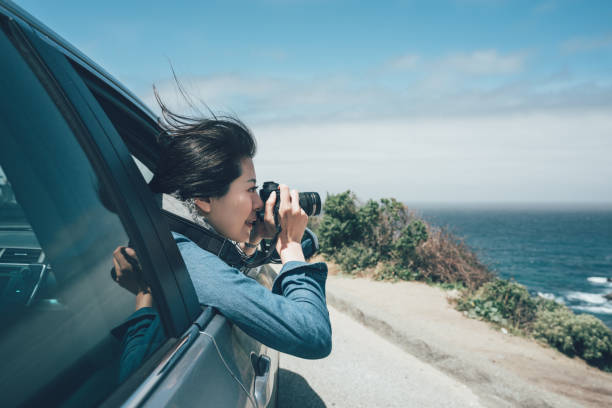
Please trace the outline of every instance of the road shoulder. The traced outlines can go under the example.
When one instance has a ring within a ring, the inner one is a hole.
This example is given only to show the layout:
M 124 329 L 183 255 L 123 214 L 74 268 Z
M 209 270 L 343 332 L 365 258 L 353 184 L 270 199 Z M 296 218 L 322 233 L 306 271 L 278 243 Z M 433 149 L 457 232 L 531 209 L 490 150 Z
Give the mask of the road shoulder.
M 571 359 L 555 350 L 541 345 L 532 340 L 505 334 L 483 322 L 467 318 L 448 303 L 445 292 L 438 288 L 415 282 L 379 282 L 366 279 L 332 275 L 328 277 L 327 290 L 328 303 L 366 326 L 371 328 L 405 351 L 424 362 L 433 366 L 469 387 L 488 406 L 526 406 L 541 407 L 612 406 L 612 375 L 589 366 L 580 359 Z

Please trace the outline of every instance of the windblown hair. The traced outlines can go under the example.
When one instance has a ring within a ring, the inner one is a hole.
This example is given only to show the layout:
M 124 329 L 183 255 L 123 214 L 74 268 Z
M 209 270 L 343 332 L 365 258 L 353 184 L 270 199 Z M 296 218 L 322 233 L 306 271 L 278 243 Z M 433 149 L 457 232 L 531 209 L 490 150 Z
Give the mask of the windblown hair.
M 150 188 L 157 193 L 173 194 L 182 200 L 193 198 L 220 197 L 228 192 L 230 183 L 241 175 L 241 159 L 252 158 L 256 151 L 256 142 L 250 131 L 239 119 L 228 116 L 217 116 L 209 110 L 211 117 L 199 117 L 182 115 L 170 111 L 160 98 L 156 89 L 155 95 L 162 112 L 160 124 L 164 131 L 159 138 L 161 153 L 156 172 L 150 183 Z

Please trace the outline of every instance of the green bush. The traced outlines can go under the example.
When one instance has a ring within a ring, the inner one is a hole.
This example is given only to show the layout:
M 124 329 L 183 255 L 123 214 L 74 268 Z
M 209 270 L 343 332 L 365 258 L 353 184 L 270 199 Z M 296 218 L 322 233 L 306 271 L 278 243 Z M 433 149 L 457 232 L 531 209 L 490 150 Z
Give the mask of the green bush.
M 350 190 L 340 194 L 328 196 L 323 207 L 324 214 L 318 226 L 318 234 L 322 253 L 348 268 L 352 264 L 361 269 L 375 265 L 380 261 L 387 261 L 405 267 L 409 267 L 417 262 L 416 249 L 422 242 L 427 241 L 427 227 L 425 223 L 410 213 L 406 206 L 394 199 L 381 199 L 379 203 L 370 199 L 364 206 L 358 207 L 355 195 Z M 349 260 L 342 260 L 342 256 L 348 256 Z M 345 249 L 351 247 L 355 248 L 353 250 Z
M 570 356 L 579 356 L 589 363 L 607 371 L 612 371 L 612 333 L 602 321 L 591 315 L 585 314 L 575 314 L 563 305 L 552 310 L 543 309 L 539 312 L 533 327 L 533 336 L 544 341 Z
M 485 284 L 475 292 L 471 294 L 467 294 L 458 300 L 458 306 L 459 310 L 466 311 L 470 317 L 476 317 L 503 325 L 517 329 L 524 328 L 531 323 L 535 319 L 537 312 L 537 305 L 535 301 L 524 286 L 517 283 L 502 279 L 496 279 Z
M 570 356 L 578 356 L 591 364 L 607 371 L 612 371 L 612 331 L 600 320 L 593 316 L 585 314 L 577 315 L 564 305 L 548 299 L 531 297 L 527 290 L 523 285 L 503 279 L 496 279 L 485 284 L 477 291 L 467 292 L 457 301 L 457 308 L 465 312 L 468 317 L 486 320 L 507 327 L 525 335 L 530 335 L 546 342 L 553 347 Z
M 392 246 L 389 254 L 391 259 L 395 260 L 403 266 L 408 267 L 421 262 L 417 255 L 416 250 L 419 245 L 427 240 L 428 236 L 426 225 L 422 220 L 412 220 L 409 224 L 403 227 L 399 232 L 396 239 L 392 242 Z
M 354 245 L 342 247 L 331 256 L 335 263 L 339 265 L 342 271 L 346 273 L 352 273 L 376 266 L 378 259 L 377 255 L 373 249 L 362 244 L 354 244 Z
M 324 214 L 319 225 L 317 230 L 322 255 L 331 255 L 337 250 L 350 245 L 354 242 L 359 241 L 363 235 L 358 218 L 358 210 L 356 204 L 356 197 L 352 192 L 348 191 L 335 195 L 328 195 L 323 208 Z
M 397 262 L 404 266 L 412 265 L 415 261 L 415 248 L 427 239 L 427 229 L 423 221 L 412 214 L 405 205 L 392 198 L 390 199 L 381 199 L 380 204 L 370 201 L 360 209 L 360 224 L 364 234 L 365 244 L 376 249 L 382 259 Z
M 537 297 L 535 300 L 538 312 L 538 313 L 545 311 L 553 312 L 561 309 L 568 310 L 566 306 L 553 300 L 541 297 Z
M 356 197 L 350 190 L 336 195 L 328 195 L 323 208 L 323 216 L 316 226 L 322 253 L 325 258 L 338 264 L 344 272 L 349 273 L 370 269 L 374 271 L 373 276 L 378 279 L 400 279 L 407 280 L 418 279 L 434 282 L 454 284 L 460 282 L 471 288 L 477 287 L 492 277 L 488 269 L 478 261 L 476 255 L 465 245 L 448 234 L 441 234 L 427 225 L 423 220 L 417 217 L 403 204 L 392 198 L 368 201 L 363 205 L 358 205 Z
M 381 209 L 379 204 L 373 200 L 369 200 L 367 203 L 358 209 L 357 220 L 358 218 L 358 225 L 361 231 L 360 236 L 366 240 L 370 241 L 372 244 L 372 239 L 368 240 L 369 236 L 371 238 L 374 231 L 374 227 L 379 223 L 381 214 Z
M 400 280 L 417 280 L 421 278 L 419 272 L 406 267 L 395 263 L 385 262 L 380 262 L 374 272 L 374 278 L 378 280 L 391 280 L 395 281 Z

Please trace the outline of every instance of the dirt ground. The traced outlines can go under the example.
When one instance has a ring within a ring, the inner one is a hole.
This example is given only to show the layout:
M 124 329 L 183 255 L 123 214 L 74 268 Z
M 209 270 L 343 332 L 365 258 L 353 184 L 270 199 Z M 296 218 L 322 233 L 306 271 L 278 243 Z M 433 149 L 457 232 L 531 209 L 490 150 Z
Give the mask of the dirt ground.
M 612 406 L 612 374 L 603 372 L 576 358 L 572 359 L 553 349 L 530 339 L 506 334 L 484 322 L 467 318 L 450 304 L 447 298 L 448 293 L 438 288 L 415 282 L 380 282 L 367 279 L 340 276 L 331 268 L 328 283 L 328 303 L 377 331 L 407 352 L 449 374 L 472 389 L 485 406 L 558 407 L 586 406 L 597 407 Z

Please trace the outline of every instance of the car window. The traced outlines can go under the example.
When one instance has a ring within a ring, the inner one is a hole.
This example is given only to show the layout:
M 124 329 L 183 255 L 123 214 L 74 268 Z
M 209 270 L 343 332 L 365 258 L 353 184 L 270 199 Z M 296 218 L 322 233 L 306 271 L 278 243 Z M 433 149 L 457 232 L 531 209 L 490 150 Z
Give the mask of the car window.
M 149 183 L 152 179 L 154 175 L 152 171 L 143 163 L 135 156 L 133 155 L 131 156 L 144 179 L 146 183 Z
M 72 171 L 57 171 L 42 184 L 27 182 L 19 173 L 15 178 L 21 185 L 14 190 L 4 170 L 0 169 L 0 324 L 3 329 L 0 338 L 0 359 L 3 363 L 0 375 L 2 399 L 10 406 L 29 401 L 53 401 L 86 406 L 98 403 L 137 368 L 164 340 L 163 329 L 149 327 L 159 323 L 154 309 L 148 311 L 152 316 L 142 316 L 143 310 L 135 311 L 135 296 L 114 282 L 110 273 L 113 250 L 120 245 L 127 245 L 129 240 L 117 216 L 101 204 L 99 188 L 91 171 L 84 160 L 78 167 L 82 175 L 77 179 Z M 144 345 L 146 350 L 137 350 L 136 335 L 149 337 L 150 344 Z M 73 188 L 71 192 L 61 188 L 69 178 Z M 37 186 L 43 186 L 46 191 L 37 191 Z M 20 206 L 22 200 L 29 202 Z
M 151 118 L 117 93 L 107 87 L 97 78 L 78 64 L 74 63 L 75 68 L 87 85 L 129 150 L 138 170 L 143 177 L 145 182 L 149 183 L 153 177 L 159 153 L 157 138 L 162 130 Z M 193 221 L 192 217 L 184 206 L 175 198 L 167 194 L 161 194 L 156 196 L 158 206 L 189 221 Z
M 106 181 L 98 178 L 74 133 L 74 125 L 69 125 L 51 98 L 8 39 L 0 34 L 0 48 L 7 71 L 19 74 L 0 82 L 0 249 L 0 406 L 66 406 L 82 407 L 98 405 L 123 381 L 163 342 L 165 336 L 154 309 L 147 309 L 148 315 L 136 312 L 136 297 L 113 280 L 111 272 L 113 252 L 118 246 L 129 244 L 130 238 L 115 210 Z M 148 336 L 145 343 L 138 343 L 142 336 Z

